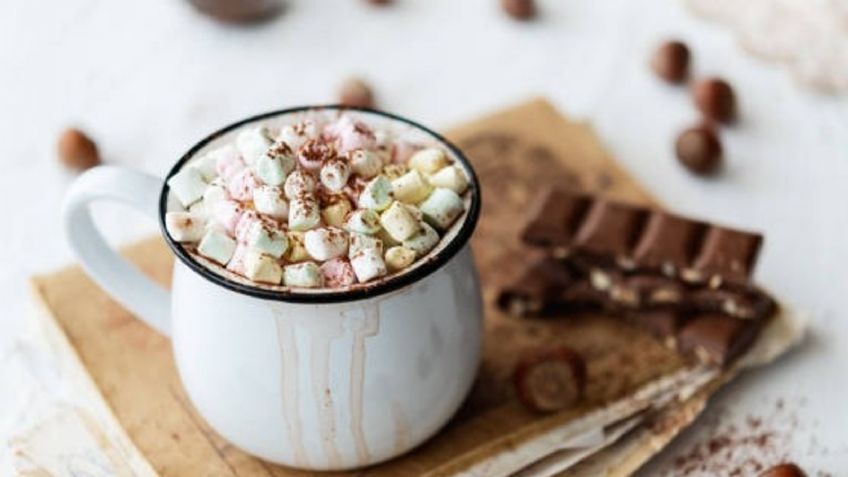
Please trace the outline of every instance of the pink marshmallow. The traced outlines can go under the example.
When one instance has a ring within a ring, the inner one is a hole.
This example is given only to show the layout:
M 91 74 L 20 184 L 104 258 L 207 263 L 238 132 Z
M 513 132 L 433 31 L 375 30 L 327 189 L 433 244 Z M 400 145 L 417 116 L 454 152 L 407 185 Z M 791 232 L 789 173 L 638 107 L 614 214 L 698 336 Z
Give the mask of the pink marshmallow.
M 400 141 L 392 145 L 392 162 L 398 164 L 406 164 L 414 153 L 423 148 L 421 145 L 405 141 Z
M 325 286 L 331 288 L 338 288 L 350 286 L 357 282 L 354 271 L 348 260 L 344 258 L 334 258 L 325 262 L 320 266 L 320 270 L 323 276 Z
M 247 201 L 252 199 L 254 190 L 261 185 L 259 181 L 251 170 L 246 168 L 225 180 L 228 193 L 235 199 L 241 201 Z
M 302 167 L 308 170 L 316 170 L 320 169 L 324 161 L 331 158 L 334 155 L 330 147 L 323 143 L 314 140 L 310 140 L 302 146 L 297 152 L 297 160 Z
M 235 235 L 236 226 L 245 210 L 243 206 L 237 202 L 230 200 L 225 200 L 215 204 L 215 205 L 212 211 L 213 217 L 230 235 Z
M 220 176 L 226 181 L 245 169 L 246 169 L 246 165 L 239 155 L 231 154 L 233 155 L 227 154 L 219 157 L 216 163 L 216 170 Z
M 234 235 L 239 243 L 246 243 L 248 238 L 248 234 L 254 223 L 262 223 L 257 213 L 252 210 L 246 210 L 240 217 L 234 229 Z
M 328 130 L 336 140 L 336 147 L 339 152 L 343 154 L 353 150 L 362 149 L 370 150 L 377 148 L 377 139 L 371 128 L 361 121 L 353 121 L 348 116 L 344 116 L 328 129 Z

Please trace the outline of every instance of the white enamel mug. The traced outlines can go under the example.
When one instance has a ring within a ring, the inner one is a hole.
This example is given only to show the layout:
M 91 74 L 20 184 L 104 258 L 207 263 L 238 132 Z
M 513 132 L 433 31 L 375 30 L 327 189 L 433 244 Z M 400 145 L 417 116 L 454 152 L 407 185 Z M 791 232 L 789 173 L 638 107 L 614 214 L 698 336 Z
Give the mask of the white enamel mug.
M 441 136 L 411 121 L 377 111 L 356 110 L 352 112 L 414 130 L 441 143 L 466 170 L 471 183 L 469 206 L 463 218 L 432 253 L 411 270 L 370 287 L 345 291 L 280 293 L 229 279 L 200 265 L 164 232 L 163 217 L 168 205 L 169 191 L 163 180 L 124 168 L 102 166 L 89 171 L 76 180 L 65 199 L 64 218 L 68 241 L 90 276 L 121 304 L 158 331 L 171 337 L 179 374 L 193 404 L 214 429 L 234 445 L 261 458 L 284 465 L 313 470 L 351 469 L 380 462 L 404 453 L 434 434 L 454 414 L 472 385 L 480 359 L 482 327 L 482 308 L 478 277 L 468 241 L 478 219 L 480 207 L 479 182 L 464 155 Z M 152 282 L 110 249 L 90 219 L 89 203 L 102 199 L 123 202 L 158 220 L 166 240 L 176 256 L 170 293 Z M 255 116 L 217 131 L 192 148 L 170 171 L 169 178 L 186 162 L 228 139 L 240 126 L 303 114 L 311 108 L 297 108 Z

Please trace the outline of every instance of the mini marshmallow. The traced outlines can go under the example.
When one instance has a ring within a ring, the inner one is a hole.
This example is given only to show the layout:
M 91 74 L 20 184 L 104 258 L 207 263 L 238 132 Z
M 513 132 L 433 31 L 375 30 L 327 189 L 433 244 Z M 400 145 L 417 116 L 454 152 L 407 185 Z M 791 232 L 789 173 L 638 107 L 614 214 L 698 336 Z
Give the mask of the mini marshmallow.
M 263 185 L 255 189 L 253 193 L 253 200 L 255 209 L 261 213 L 277 219 L 286 219 L 288 216 L 288 204 L 285 200 L 283 190 L 278 187 Z
M 429 177 L 429 182 L 434 186 L 449 189 L 460 195 L 466 191 L 468 187 L 468 180 L 464 172 L 460 166 L 453 165 L 443 168 Z
M 226 266 L 227 270 L 231 271 L 238 274 L 244 275 L 245 271 L 244 260 L 249 250 L 247 245 L 236 242 L 236 246 L 232 256 Z
M 313 198 L 308 196 L 302 196 L 291 200 L 289 206 L 289 213 L 288 220 L 290 229 L 300 231 L 304 231 L 312 228 L 318 225 L 321 219 L 319 206 L 317 201 Z
M 392 162 L 399 164 L 404 164 L 408 163 L 413 154 L 422 149 L 420 145 L 406 141 L 399 141 L 392 144 L 391 157 Z
M 282 142 L 276 143 L 256 160 L 254 167 L 257 177 L 266 184 L 276 186 L 282 185 L 288 175 L 296 166 L 296 161 L 292 152 L 288 145 Z
M 383 246 L 383 242 L 379 239 L 368 235 L 356 233 L 352 233 L 350 237 L 350 242 L 348 256 L 351 257 L 366 249 L 376 249 L 382 256 Z
M 349 214 L 344 227 L 349 231 L 364 234 L 372 234 L 377 232 L 380 228 L 380 217 L 378 213 L 373 210 L 367 209 L 359 209 Z
M 430 193 L 432 189 L 430 185 L 425 181 L 418 170 L 413 169 L 402 176 L 392 181 L 392 185 L 393 195 L 395 199 L 405 203 L 413 204 L 425 200 Z
M 261 184 L 251 169 L 244 169 L 229 178 L 226 182 L 227 190 L 232 198 L 241 201 L 251 200 L 253 196 L 253 191 Z
M 250 250 L 243 256 L 243 261 L 244 275 L 253 281 L 277 285 L 281 283 L 283 272 L 282 268 L 278 262 L 272 257 L 263 253 L 258 250 Z
M 342 228 L 345 226 L 345 222 L 347 215 L 352 211 L 352 206 L 349 200 L 344 196 L 339 196 L 333 199 L 335 200 L 321 210 L 321 215 L 325 224 L 335 227 Z
M 212 152 L 206 154 L 193 161 L 190 165 L 199 171 L 205 181 L 209 182 L 218 177 L 217 164 L 218 157 L 213 150 Z
M 330 192 L 339 192 L 344 188 L 348 181 L 351 171 L 350 165 L 345 161 L 339 158 L 335 158 L 324 162 L 320 170 L 320 180 L 323 186 Z
M 375 278 L 386 275 L 387 271 L 386 266 L 383 260 L 382 255 L 378 250 L 371 248 L 366 248 L 353 255 L 350 260 L 351 265 L 359 282 L 364 283 Z
M 407 240 L 403 241 L 403 247 L 411 250 L 415 252 L 417 258 L 426 254 L 438 244 L 440 237 L 437 231 L 425 222 L 419 224 L 421 228 L 419 232 Z
M 216 170 L 221 178 L 225 181 L 227 181 L 238 173 L 247 168 L 247 166 L 241 158 L 237 151 L 233 148 L 236 154 L 222 153 L 217 156 Z
M 423 214 L 426 221 L 438 229 L 445 230 L 461 215 L 464 209 L 464 204 L 462 198 L 455 192 L 449 189 L 440 187 L 435 189 L 429 197 L 419 205 L 420 209 Z
M 384 175 L 379 175 L 367 183 L 367 184 L 360 194 L 358 202 L 359 207 L 369 209 L 380 211 L 384 210 L 391 205 L 392 201 L 391 193 L 392 187 L 388 179 Z
M 401 203 L 396 201 L 384 212 L 380 215 L 380 222 L 382 226 L 392 238 L 398 241 L 402 241 L 408 239 L 418 232 L 420 228 L 419 222 L 408 208 Z
M 296 158 L 299 164 L 304 168 L 308 170 L 319 170 L 324 162 L 335 157 L 336 153 L 331 146 L 323 142 L 316 140 L 309 140 L 297 150 Z
M 372 151 L 365 150 L 356 150 L 349 154 L 352 171 L 359 176 L 366 179 L 369 179 L 379 174 L 383 165 L 383 161 L 378 154 Z
M 388 179 L 393 181 L 407 173 L 410 169 L 404 164 L 389 164 L 384 167 L 382 172 Z
M 167 232 L 172 239 L 178 242 L 196 242 L 203 238 L 205 231 L 205 220 L 195 212 L 167 212 L 165 216 L 165 223 Z
M 193 215 L 197 218 L 202 220 L 205 224 L 207 222 L 211 214 L 210 209 L 205 203 L 202 199 L 190 205 L 186 211 Z
M 376 137 L 369 126 L 362 122 L 351 119 L 350 116 L 342 116 L 336 123 L 328 127 L 328 132 L 336 138 L 336 147 L 339 152 L 344 153 L 358 149 L 374 149 L 377 145 Z
M 254 249 L 276 258 L 281 258 L 288 246 L 288 240 L 285 234 L 273 220 L 260 217 L 254 212 L 250 211 L 242 216 L 236 228 L 236 237 L 238 241 L 247 245 Z
M 344 231 L 335 227 L 327 227 L 325 228 L 319 228 L 307 231 L 304 235 L 304 246 L 311 257 L 319 261 L 324 261 L 345 255 L 348 250 L 348 234 Z
M 322 274 L 324 286 L 331 288 L 347 287 L 356 283 L 356 275 L 349 261 L 343 258 L 334 258 L 323 263 L 319 268 Z
M 409 158 L 409 166 L 425 175 L 430 175 L 449 165 L 449 161 L 442 149 L 438 148 L 427 148 L 416 152 Z
M 208 211 L 212 211 L 216 204 L 231 198 L 222 179 L 219 178 L 212 181 L 206 188 L 203 194 L 202 201 L 205 205 Z
M 191 167 L 185 167 L 169 179 L 168 183 L 170 190 L 177 198 L 184 207 L 187 207 L 201 198 L 206 188 L 206 184 L 201 173 L 198 169 Z
M 289 231 L 285 234 L 287 235 L 288 247 L 284 255 L 285 260 L 289 262 L 299 262 L 310 259 L 310 257 L 304 245 L 304 233 L 297 231 Z
M 396 240 L 385 230 L 385 229 L 381 228 L 373 235 L 381 240 L 383 244 L 387 247 L 395 246 L 402 244 Z
M 296 150 L 303 146 L 307 141 L 318 137 L 320 132 L 320 127 L 314 120 L 306 120 L 302 122 L 292 125 L 288 125 L 281 128 L 278 139 L 288 144 L 292 150 Z
M 211 216 L 214 221 L 224 228 L 224 230 L 231 234 L 235 234 L 235 229 L 244 211 L 244 207 L 237 202 L 230 200 L 224 200 L 214 205 L 211 210 Z
M 314 262 L 308 261 L 306 262 L 288 265 L 284 267 L 284 275 L 283 280 L 286 286 L 310 288 L 318 287 L 322 286 L 322 274 L 318 266 Z
M 236 241 L 231 238 L 223 231 L 212 228 L 206 231 L 197 248 L 199 254 L 221 265 L 225 265 L 230 261 L 234 254 L 236 247 Z
M 416 253 L 411 249 L 401 246 L 395 246 L 388 249 L 385 254 L 385 263 L 390 271 L 397 271 L 405 269 L 415 261 Z
M 257 159 L 265 153 L 271 147 L 271 139 L 267 128 L 263 126 L 248 129 L 241 132 L 236 136 L 235 146 L 241 155 L 245 163 L 250 166 L 256 163 Z
M 305 195 L 310 194 L 315 190 L 316 182 L 312 175 L 302 170 L 298 169 L 289 174 L 284 183 L 284 190 L 287 198 L 292 199 Z

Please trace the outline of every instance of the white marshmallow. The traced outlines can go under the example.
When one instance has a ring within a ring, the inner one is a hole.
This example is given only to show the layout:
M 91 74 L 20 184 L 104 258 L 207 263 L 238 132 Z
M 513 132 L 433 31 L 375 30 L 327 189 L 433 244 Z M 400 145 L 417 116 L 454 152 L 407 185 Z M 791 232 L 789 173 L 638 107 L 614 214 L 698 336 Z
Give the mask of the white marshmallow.
M 194 215 L 195 217 L 204 221 L 204 223 L 207 222 L 211 214 L 211 210 L 205 203 L 203 199 L 201 199 L 188 207 L 187 210 L 190 214 Z
M 425 175 L 429 175 L 434 173 L 446 166 L 449 165 L 449 161 L 445 154 L 444 150 L 437 148 L 426 148 L 416 152 L 409 158 L 409 166 Z
M 359 282 L 364 283 L 378 277 L 386 275 L 387 271 L 386 266 L 383 260 L 382 255 L 378 250 L 371 248 L 366 248 L 353 255 L 350 259 L 351 264 Z
M 197 250 L 199 254 L 222 265 L 227 265 L 233 256 L 236 246 L 236 241 L 231 238 L 224 232 L 215 228 L 211 228 L 206 231 L 199 244 Z
M 244 275 L 245 271 L 244 263 L 244 259 L 249 251 L 249 247 L 244 244 L 236 243 L 235 249 L 231 258 L 227 264 L 226 269 L 238 274 Z
M 165 216 L 165 223 L 167 232 L 172 239 L 178 242 L 196 242 L 202 239 L 205 232 L 205 219 L 194 212 L 167 212 Z
M 241 131 L 236 138 L 235 145 L 245 163 L 249 166 L 254 165 L 259 157 L 263 155 L 268 150 L 271 145 L 271 140 L 270 135 L 266 127 L 261 126 Z
M 394 271 L 402 270 L 410 266 L 415 261 L 416 253 L 411 249 L 401 246 L 395 246 L 388 249 L 385 254 L 385 262 L 389 270 Z
M 413 169 L 402 176 L 392 181 L 393 198 L 402 202 L 412 204 L 417 203 L 427 198 L 433 188 L 427 183 L 418 170 Z
M 201 174 L 205 182 L 209 182 L 218 177 L 217 164 L 218 156 L 213 151 L 200 157 L 192 162 L 191 166 L 197 169 Z
M 327 161 L 323 164 L 320 170 L 320 179 L 323 186 L 331 192 L 339 192 L 344 188 L 348 181 L 351 171 L 350 165 L 344 160 L 339 158 L 335 158 Z
M 291 200 L 314 192 L 316 184 L 315 180 L 312 175 L 300 169 L 297 169 L 287 176 L 284 185 L 285 196 Z
M 187 207 L 201 198 L 206 188 L 206 184 L 200 171 L 193 167 L 189 166 L 183 168 L 168 180 L 169 189 L 177 198 L 184 207 Z
M 281 258 L 288 246 L 288 241 L 285 233 L 273 221 L 266 218 L 263 219 L 251 211 L 250 213 L 245 213 L 240 220 L 236 230 L 236 236 L 239 242 L 246 244 L 252 248 L 276 258 Z
M 286 261 L 291 262 L 299 262 L 310 259 L 310 257 L 304 246 L 304 233 L 297 231 L 287 231 L 288 247 L 284 256 Z
M 380 228 L 380 217 L 378 213 L 373 210 L 367 209 L 358 209 L 349 215 L 345 224 L 345 227 L 348 231 L 365 234 L 372 234 L 377 232 Z
M 258 250 L 250 250 L 243 256 L 243 266 L 245 276 L 253 281 L 277 285 L 281 283 L 283 272 L 281 265 L 272 257 L 263 253 Z
M 461 215 L 464 210 L 464 203 L 461 197 L 455 192 L 446 188 L 436 188 L 428 198 L 418 206 L 423 214 L 426 221 L 438 229 L 445 230 Z
M 289 146 L 284 143 L 276 143 L 267 151 L 258 157 L 254 165 L 254 167 L 257 177 L 266 184 L 276 186 L 282 185 L 288 175 L 295 167 L 296 160 Z
M 351 212 L 352 206 L 349 201 L 343 196 L 338 196 L 333 198 L 333 201 L 323 208 L 321 214 L 323 220 L 325 224 L 343 229 L 347 215 Z
M 251 199 L 254 191 L 260 184 L 253 171 L 250 169 L 245 168 L 226 179 L 227 190 L 230 196 L 240 201 L 246 201 Z
M 411 169 L 404 164 L 389 164 L 384 167 L 382 172 L 388 179 L 393 181 L 407 173 Z
M 468 180 L 465 173 L 460 166 L 454 165 L 443 168 L 429 177 L 429 182 L 434 186 L 449 189 L 460 195 L 466 191 L 468 187 Z
M 325 261 L 334 258 L 344 256 L 348 250 L 348 234 L 344 231 L 335 227 L 328 227 L 324 228 L 319 228 L 307 231 L 304 235 L 304 246 L 311 257 L 319 261 Z
M 391 205 L 392 201 L 391 193 L 392 189 L 392 185 L 384 175 L 379 175 L 367 183 L 367 184 L 360 194 L 358 203 L 359 207 L 380 211 L 384 210 Z
M 274 186 L 263 185 L 256 188 L 253 192 L 253 200 L 255 209 L 261 213 L 277 219 L 286 219 L 288 216 L 288 204 L 284 198 L 282 189 Z
M 392 238 L 398 241 L 402 241 L 408 239 L 418 232 L 420 228 L 419 222 L 408 208 L 401 203 L 396 201 L 384 212 L 380 215 L 380 222 L 382 226 Z
M 230 196 L 222 179 L 218 178 L 209 183 L 204 192 L 202 198 L 202 202 L 206 205 L 207 210 L 211 212 L 216 205 L 217 204 L 230 198 Z
M 310 261 L 288 265 L 284 267 L 284 282 L 286 286 L 310 288 L 319 287 L 322 285 L 322 274 L 317 264 Z
M 297 150 L 310 139 L 317 138 L 320 132 L 320 127 L 317 122 L 310 120 L 306 120 L 302 122 L 292 125 L 287 125 L 281 128 L 278 139 L 285 142 L 293 150 Z
M 351 257 L 366 249 L 376 249 L 382 256 L 383 246 L 383 242 L 378 238 L 368 235 L 356 233 L 352 233 L 350 237 L 350 242 L 348 256 Z
M 307 196 L 302 196 L 291 200 L 289 206 L 289 212 L 288 221 L 290 230 L 304 231 L 313 228 L 319 224 L 321 219 L 320 214 L 320 209 L 318 203 L 314 198 Z
M 353 172 L 362 178 L 369 179 L 379 174 L 383 165 L 383 161 L 378 154 L 372 151 L 359 149 L 354 151 L 350 155 L 350 161 Z
M 426 223 L 423 222 L 419 224 L 421 228 L 418 233 L 403 242 L 404 247 L 414 251 L 417 257 L 420 257 L 426 254 L 438 244 L 440 237 L 436 230 Z

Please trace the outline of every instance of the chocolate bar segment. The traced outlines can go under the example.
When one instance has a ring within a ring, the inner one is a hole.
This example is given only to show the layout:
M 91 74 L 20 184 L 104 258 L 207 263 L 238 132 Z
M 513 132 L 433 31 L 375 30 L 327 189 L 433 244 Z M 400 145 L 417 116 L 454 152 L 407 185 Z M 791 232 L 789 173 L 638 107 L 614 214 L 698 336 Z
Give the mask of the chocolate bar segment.
M 763 320 L 742 320 L 719 314 L 703 314 L 691 318 L 682 328 L 677 336 L 678 347 L 681 352 L 694 354 L 703 362 L 719 365 L 726 365 L 746 350 L 755 339 L 762 324 Z
M 575 228 L 585 212 L 589 203 L 588 198 L 568 193 L 556 188 L 549 188 L 540 195 L 530 207 L 532 219 L 527 223 L 522 234 L 522 240 L 531 245 L 555 248 L 567 248 L 571 243 Z
M 684 277 L 698 281 L 708 281 L 719 284 L 723 281 L 742 283 L 747 282 L 752 273 L 762 241 L 762 235 L 717 226 L 713 226 L 708 229 L 700 250 L 689 272 Z
M 616 202 L 601 200 L 597 200 L 590 205 L 585 217 L 574 239 L 574 248 L 584 256 L 603 264 L 611 264 L 625 260 L 629 257 L 633 244 L 642 228 L 646 214 L 645 210 Z
M 659 211 L 652 211 L 647 221 L 645 227 L 633 252 L 632 258 L 641 268 L 660 271 L 669 276 L 674 276 L 690 264 L 706 228 L 706 224 Z
M 658 308 L 678 307 L 684 303 L 685 297 L 687 291 L 683 285 L 676 280 L 660 275 L 644 275 L 640 274 L 627 277 L 612 287 L 609 294 L 611 300 L 616 302 L 627 308 L 651 309 Z
M 678 310 L 670 309 L 664 309 L 662 310 L 656 310 L 633 312 L 627 315 L 629 321 L 635 325 L 647 331 L 661 340 L 665 344 L 670 347 L 676 347 L 676 335 L 683 324 L 685 320 L 685 315 Z
M 688 308 L 699 312 L 718 313 L 741 319 L 761 319 L 774 313 L 777 305 L 772 298 L 762 291 L 756 290 L 745 291 L 741 290 L 735 290 L 704 288 L 691 291 L 686 298 Z
M 525 316 L 539 314 L 554 304 L 560 301 L 560 296 L 563 290 L 572 283 L 573 279 L 568 271 L 554 259 L 546 257 L 539 257 L 523 263 L 523 270 L 519 272 L 513 284 L 503 289 L 500 293 L 497 300 L 499 307 L 507 311 L 514 316 Z

